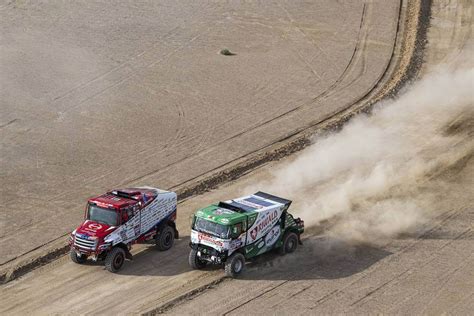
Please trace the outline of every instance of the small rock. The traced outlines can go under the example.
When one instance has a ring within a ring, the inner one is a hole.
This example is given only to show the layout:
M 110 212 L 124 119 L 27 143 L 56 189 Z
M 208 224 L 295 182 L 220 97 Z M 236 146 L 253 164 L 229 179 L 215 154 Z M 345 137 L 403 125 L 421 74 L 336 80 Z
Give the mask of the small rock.
M 222 49 L 220 52 L 221 55 L 229 56 L 236 55 L 233 53 L 228 49 Z

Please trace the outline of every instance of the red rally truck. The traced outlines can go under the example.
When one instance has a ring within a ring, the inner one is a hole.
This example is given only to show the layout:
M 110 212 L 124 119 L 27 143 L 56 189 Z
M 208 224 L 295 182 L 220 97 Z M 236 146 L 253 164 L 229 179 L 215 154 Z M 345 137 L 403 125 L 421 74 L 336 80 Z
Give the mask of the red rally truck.
M 137 187 L 110 191 L 102 195 L 89 199 L 86 206 L 84 222 L 71 233 L 69 241 L 70 248 L 70 256 L 73 262 L 81 264 L 89 258 L 95 261 L 101 260 L 105 262 L 106 269 L 112 272 L 117 272 L 123 266 L 125 259 L 133 259 L 130 252 L 132 244 L 154 242 L 160 251 L 171 249 L 175 238 L 180 238 L 176 227 L 177 199 L 176 193 L 150 187 Z

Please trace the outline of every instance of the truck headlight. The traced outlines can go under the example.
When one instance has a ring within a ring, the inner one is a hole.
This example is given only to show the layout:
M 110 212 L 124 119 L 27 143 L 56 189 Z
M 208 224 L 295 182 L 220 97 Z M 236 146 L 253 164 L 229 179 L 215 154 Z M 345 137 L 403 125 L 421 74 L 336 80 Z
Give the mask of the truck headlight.
M 73 242 L 75 237 L 76 230 L 74 230 L 74 231 L 70 233 L 69 238 L 69 242 Z

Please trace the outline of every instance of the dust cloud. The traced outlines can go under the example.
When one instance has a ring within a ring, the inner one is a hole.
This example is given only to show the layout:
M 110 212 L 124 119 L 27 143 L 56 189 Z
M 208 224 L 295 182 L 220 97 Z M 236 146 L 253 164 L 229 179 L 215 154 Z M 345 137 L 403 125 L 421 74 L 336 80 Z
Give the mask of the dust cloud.
M 439 175 L 472 154 L 474 150 L 473 134 L 474 106 L 474 68 L 453 70 L 447 67 L 440 67 L 409 87 L 399 98 L 377 104 L 371 115 L 363 115 L 353 119 L 341 131 L 316 140 L 293 161 L 274 173 L 270 181 L 258 185 L 259 189 L 291 198 L 296 202 L 293 211 L 304 219 L 307 227 L 325 224 L 327 233 L 339 239 L 354 242 L 375 242 L 404 233 L 414 232 L 425 222 L 435 216 L 433 207 L 450 186 Z

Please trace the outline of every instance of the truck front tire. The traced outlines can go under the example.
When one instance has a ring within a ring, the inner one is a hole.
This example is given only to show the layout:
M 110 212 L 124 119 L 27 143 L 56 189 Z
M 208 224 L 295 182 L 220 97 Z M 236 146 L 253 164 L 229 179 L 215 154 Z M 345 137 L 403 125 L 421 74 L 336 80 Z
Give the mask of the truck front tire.
M 125 261 L 125 252 L 122 248 L 118 247 L 115 247 L 108 253 L 105 259 L 105 268 L 109 271 L 113 273 L 115 273 L 121 269 Z
M 70 252 L 70 257 L 73 262 L 78 264 L 82 264 L 86 262 L 87 258 L 87 256 L 83 254 L 79 255 L 77 254 L 75 250 L 71 249 Z
M 169 225 L 165 225 L 161 231 L 156 235 L 156 245 L 159 251 L 164 251 L 168 250 L 173 246 L 174 242 L 175 232 L 173 228 Z
M 225 273 L 227 277 L 229 277 L 234 278 L 240 274 L 241 274 L 244 269 L 245 265 L 245 257 L 240 253 L 234 253 L 234 254 L 230 256 L 227 260 L 225 264 Z
M 196 270 L 201 269 L 202 269 L 206 266 L 207 262 L 200 259 L 199 258 L 197 254 L 197 250 L 193 249 L 191 249 L 188 260 L 191 268 Z
M 294 252 L 296 250 L 298 243 L 298 236 L 296 233 L 292 232 L 286 232 L 283 238 L 283 243 L 279 250 L 280 255 L 285 255 L 285 254 Z

